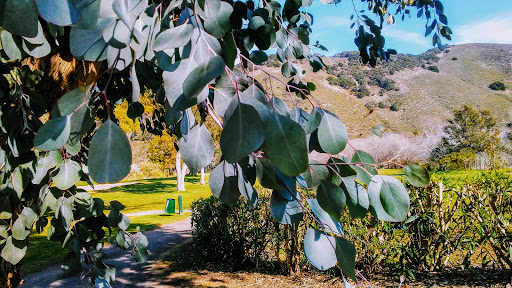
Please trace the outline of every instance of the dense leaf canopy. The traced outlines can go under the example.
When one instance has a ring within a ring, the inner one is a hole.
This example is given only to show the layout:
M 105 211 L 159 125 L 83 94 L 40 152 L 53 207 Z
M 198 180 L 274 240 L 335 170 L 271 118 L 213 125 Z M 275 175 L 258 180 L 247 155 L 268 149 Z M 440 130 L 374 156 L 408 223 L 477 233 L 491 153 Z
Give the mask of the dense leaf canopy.
M 314 1 L 286 0 L 283 4 L 277 1 L 163 0 L 7 0 L 0 4 L 2 74 L 0 96 L 0 165 L 0 226 L 8 233 L 0 235 L 1 263 L 18 264 L 25 256 L 27 238 L 35 223 L 38 232 L 49 223 L 48 239 L 59 242 L 70 251 L 62 267 L 70 273 L 79 271 L 84 263 L 91 270 L 92 281 L 110 286 L 115 279 L 115 268 L 104 263 L 100 251 L 106 241 L 115 243 L 121 249 L 130 249 L 135 261 L 147 260 L 147 239 L 140 233 L 132 234 L 125 232 L 130 220 L 120 212 L 124 208 L 118 201 L 108 204 L 75 187 L 78 180 L 110 183 L 120 181 L 129 173 L 132 157 L 129 143 L 113 113 L 115 105 L 129 101 L 128 117 L 139 120 L 144 131 L 158 135 L 164 131 L 177 137 L 183 159 L 191 170 L 198 171 L 211 163 L 214 155 L 214 145 L 210 132 L 204 123 L 209 117 L 223 129 L 219 144 L 224 158 L 212 172 L 210 182 L 212 193 L 222 201 L 233 202 L 242 194 L 253 207 L 258 198 L 254 185 L 256 178 L 263 187 L 274 189 L 269 207 L 275 219 L 284 224 L 296 223 L 310 216 L 316 224 L 308 230 L 305 245 L 306 257 L 319 269 L 327 269 L 338 263 L 345 275 L 354 279 L 355 248 L 344 237 L 338 221 L 346 204 L 352 217 L 364 217 L 370 210 L 379 220 L 402 221 L 407 213 L 409 198 L 400 181 L 379 175 L 371 155 L 359 150 L 352 160 L 333 158 L 347 147 L 348 134 L 341 120 L 314 101 L 315 84 L 304 81 L 304 70 L 297 60 L 305 59 L 315 73 L 324 66 L 318 54 L 327 49 L 319 43 L 310 43 L 314 20 L 307 8 Z M 381 30 L 385 22 L 392 24 L 396 15 L 403 19 L 415 9 L 426 21 L 426 36 L 433 33 L 433 43 L 441 47 L 441 38 L 450 39 L 451 32 L 440 0 L 362 0 L 367 7 L 351 16 L 362 63 L 374 66 L 379 61 L 388 61 L 396 51 L 386 48 Z M 253 70 L 260 70 L 272 81 L 281 81 L 290 96 L 311 103 L 310 113 L 295 107 L 290 111 L 286 104 L 253 78 Z M 276 49 L 285 82 L 269 74 L 259 65 L 267 59 L 266 49 Z M 75 63 L 71 70 L 79 80 L 65 87 L 62 77 L 43 67 L 46 60 L 54 70 L 63 63 Z M 422 168 L 412 167 L 405 172 L 413 185 L 428 185 L 428 180 Z M 140 94 L 149 90 L 155 109 L 150 117 L 143 117 L 144 107 L 138 103 Z M 308 154 L 313 151 L 334 155 L 329 162 L 322 164 L 309 159 Z M 303 199 L 302 190 L 317 188 L 317 199 Z M 115 239 L 107 237 L 104 228 L 118 230 Z M 46 209 L 55 210 L 55 218 L 47 219 Z M 195 106 L 200 117 L 196 120 L 190 108 Z M 324 4 L 334 5 L 340 1 L 321 0 Z M 78 67 L 87 67 L 80 77 Z

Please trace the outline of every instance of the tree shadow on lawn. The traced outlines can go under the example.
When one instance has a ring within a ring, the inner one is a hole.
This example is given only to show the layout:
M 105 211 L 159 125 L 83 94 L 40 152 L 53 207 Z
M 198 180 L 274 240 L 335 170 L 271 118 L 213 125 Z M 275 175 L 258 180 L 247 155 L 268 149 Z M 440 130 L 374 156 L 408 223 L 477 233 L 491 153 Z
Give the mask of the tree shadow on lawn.
M 136 194 L 146 194 L 176 192 L 177 184 L 175 183 L 168 183 L 171 181 L 176 181 L 176 176 L 171 178 L 165 178 L 147 179 L 131 184 L 113 187 L 108 189 L 95 191 L 95 193 L 113 193 L 118 192 Z M 199 184 L 200 180 L 200 176 L 189 176 L 185 178 L 185 183 L 195 184 Z

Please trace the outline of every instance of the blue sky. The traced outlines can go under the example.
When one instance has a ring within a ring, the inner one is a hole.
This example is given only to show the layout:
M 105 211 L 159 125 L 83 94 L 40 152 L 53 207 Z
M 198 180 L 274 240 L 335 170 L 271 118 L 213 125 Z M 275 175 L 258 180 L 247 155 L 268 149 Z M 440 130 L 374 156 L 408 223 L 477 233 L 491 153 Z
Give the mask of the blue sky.
M 512 44 L 512 0 L 443 0 L 445 12 L 448 18 L 449 25 L 453 32 L 452 41 L 442 41 L 447 44 L 478 43 L 503 43 Z M 343 51 L 356 50 L 354 42 L 355 31 L 350 28 L 351 23 L 350 16 L 353 12 L 352 0 L 343 0 L 336 6 L 323 4 L 318 0 L 305 10 L 314 16 L 313 32 L 310 36 L 313 42 L 317 40 L 329 49 L 328 55 Z M 397 19 L 396 24 L 390 25 L 384 22 L 383 33 L 386 39 L 386 47 L 395 49 L 401 53 L 418 54 L 432 48 L 431 34 L 428 38 L 424 37 L 426 18 L 416 19 L 416 9 L 413 8 L 412 16 L 404 21 Z M 358 10 L 363 7 L 361 1 L 353 0 Z

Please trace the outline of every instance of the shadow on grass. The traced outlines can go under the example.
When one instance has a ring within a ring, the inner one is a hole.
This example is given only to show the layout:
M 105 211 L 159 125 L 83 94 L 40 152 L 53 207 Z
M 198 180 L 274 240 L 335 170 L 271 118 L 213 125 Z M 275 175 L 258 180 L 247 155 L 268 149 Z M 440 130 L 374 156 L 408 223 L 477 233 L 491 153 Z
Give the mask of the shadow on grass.
M 148 179 L 140 180 L 139 182 L 131 184 L 114 187 L 108 189 L 95 191 L 97 193 L 108 193 L 119 192 L 135 194 L 147 194 L 167 192 L 177 192 L 176 190 L 177 186 L 176 181 L 176 177 L 169 178 L 164 178 Z M 200 181 L 200 176 L 188 176 L 184 179 L 186 183 L 199 185 Z M 172 181 L 173 183 L 169 183 Z

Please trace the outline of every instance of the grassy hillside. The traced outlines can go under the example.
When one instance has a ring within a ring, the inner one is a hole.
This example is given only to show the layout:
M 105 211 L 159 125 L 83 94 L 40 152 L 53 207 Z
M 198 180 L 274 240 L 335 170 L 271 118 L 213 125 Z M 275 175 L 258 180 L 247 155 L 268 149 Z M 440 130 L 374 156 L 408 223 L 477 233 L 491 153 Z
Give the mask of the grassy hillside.
M 384 124 L 396 133 L 421 133 L 431 127 L 440 127 L 451 115 L 452 110 L 466 104 L 479 108 L 489 109 L 503 123 L 512 121 L 512 45 L 486 44 L 467 44 L 448 47 L 444 52 L 434 49 L 420 55 L 399 55 L 395 61 L 381 64 L 374 68 L 359 65 L 356 52 L 344 52 L 332 57 L 323 57 L 327 69 L 314 73 L 308 71 L 307 62 L 302 65 L 308 72 L 305 80 L 316 83 L 317 88 L 313 95 L 323 107 L 336 113 L 346 124 L 352 137 L 370 135 L 370 127 L 377 124 Z M 285 87 L 275 80 L 270 81 L 263 72 L 256 72 L 257 79 L 269 89 L 273 88 L 274 94 L 284 100 L 291 106 L 291 102 L 296 102 L 301 107 L 310 109 L 311 103 L 283 93 Z M 503 81 L 507 87 L 506 91 L 493 91 L 488 86 L 495 81 Z M 265 67 L 267 71 L 284 81 L 279 70 L 273 67 Z M 362 86 L 366 86 L 365 97 L 359 98 L 356 95 Z M 331 81 L 342 78 L 342 84 L 331 85 L 328 80 L 329 76 Z M 439 73 L 429 70 L 432 65 L 439 69 Z M 396 111 L 390 109 L 394 104 Z

